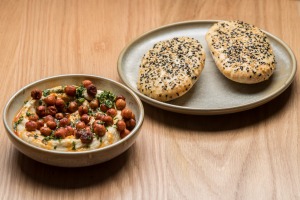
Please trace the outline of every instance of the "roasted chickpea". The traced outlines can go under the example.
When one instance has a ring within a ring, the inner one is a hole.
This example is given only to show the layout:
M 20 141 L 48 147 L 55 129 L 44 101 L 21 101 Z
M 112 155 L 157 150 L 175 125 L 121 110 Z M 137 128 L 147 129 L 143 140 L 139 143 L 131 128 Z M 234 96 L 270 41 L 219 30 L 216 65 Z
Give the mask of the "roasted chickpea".
M 136 125 L 136 121 L 134 119 L 130 119 L 126 121 L 126 125 L 127 129 L 132 130 Z
M 86 88 L 93 83 L 91 82 L 93 81 L 87 80 L 83 80 L 85 81 L 82 81 L 83 86 Z
M 95 85 L 91 84 L 87 86 L 87 92 L 89 96 L 94 97 L 95 97 L 97 93 L 97 89 Z
M 116 101 L 119 99 L 121 99 L 125 101 L 125 97 L 123 95 L 120 95 L 116 96 Z
M 126 107 L 126 103 L 125 100 L 121 99 L 117 99 L 119 100 L 116 100 L 116 107 L 118 110 L 122 110 Z
M 121 111 L 121 116 L 126 119 L 130 119 L 132 116 L 132 111 L 130 109 L 126 108 Z
M 78 104 L 74 101 L 73 101 L 69 103 L 68 108 L 69 112 L 74 113 L 72 112 L 76 112 L 78 108 Z
M 130 132 L 128 129 L 124 129 L 124 130 L 120 132 L 120 137 L 122 138 L 124 138 L 131 133 Z
M 59 126 L 62 127 L 64 127 L 70 125 L 71 121 L 70 123 L 70 119 L 66 118 L 62 118 L 59 122 Z
M 57 108 L 54 106 L 48 106 L 46 112 L 46 113 L 50 115 L 55 116 L 55 115 L 57 112 Z
M 132 115 L 131 118 L 134 119 L 135 119 L 135 115 L 132 111 Z
M 37 129 L 40 130 L 44 125 L 44 120 L 43 119 L 39 119 L 37 122 Z
M 86 123 L 87 124 L 88 124 L 90 120 L 90 116 L 87 114 L 83 114 L 80 119 L 82 121 Z
M 91 130 L 90 126 L 86 126 L 85 129 L 85 130 L 90 131 L 91 131 Z
M 113 119 L 117 114 L 117 110 L 113 108 L 111 108 L 107 110 L 106 114 L 112 117 Z
M 75 130 L 75 138 L 78 139 L 79 139 L 82 134 L 82 131 L 80 131 L 84 129 L 79 129 L 81 130 Z
M 83 122 L 81 121 L 76 124 L 76 129 L 79 130 L 84 129 L 86 126 L 87 125 Z
M 42 96 L 42 91 L 38 89 L 35 89 L 31 91 L 31 97 L 36 100 L 39 100 Z
M 88 108 L 87 106 L 83 105 L 81 106 L 79 106 L 78 111 L 80 115 L 87 114 L 89 109 Z
M 99 101 L 97 99 L 93 99 L 89 104 L 90 108 L 95 109 L 97 109 L 99 106 Z
M 124 120 L 119 120 L 116 125 L 117 126 L 117 130 L 120 131 L 121 131 L 125 130 L 126 126 L 126 122 L 125 124 Z
M 64 93 L 59 97 L 65 102 L 67 102 L 71 101 L 72 98 L 69 97 L 71 96 L 69 96 Z
M 66 136 L 74 135 L 75 134 L 75 130 L 70 126 L 67 126 L 66 128 L 67 132 L 66 130 Z
M 37 128 L 37 123 L 34 121 L 29 121 L 25 123 L 25 127 L 27 131 L 35 131 Z
M 81 134 L 80 139 L 82 143 L 87 144 L 91 143 L 93 140 L 93 133 L 89 130 L 85 129 L 81 129 L 83 130 L 80 130 Z
M 47 96 L 45 99 L 44 97 L 44 101 L 48 106 L 52 106 L 55 105 L 56 101 L 56 96 L 54 95 L 51 95 Z
M 105 112 L 109 109 L 105 104 L 101 104 L 100 106 L 100 110 L 103 112 Z
M 56 129 L 57 125 L 55 121 L 49 121 L 46 123 L 47 127 L 48 127 L 53 130 Z
M 45 123 L 47 123 L 49 121 L 54 121 L 54 117 L 50 115 L 47 115 L 47 116 L 43 118 Z
M 29 115 L 28 118 L 30 121 L 36 121 L 40 118 L 39 117 L 36 113 L 33 113 Z
M 76 87 L 72 85 L 68 85 L 64 88 L 66 89 L 64 90 L 67 95 L 70 96 L 74 97 L 76 94 Z
M 52 130 L 48 127 L 41 127 L 40 130 L 41 134 L 45 136 L 50 136 L 52 132 Z
M 106 131 L 106 129 L 104 125 L 99 124 L 95 124 L 93 127 L 94 132 L 101 137 L 105 135 Z
M 46 107 L 41 105 L 42 106 L 38 106 L 36 109 L 36 113 L 37 113 L 39 117 L 44 117 L 46 114 Z
M 97 120 L 99 120 L 103 121 L 103 117 L 106 115 L 99 113 L 98 112 L 95 116 L 96 121 Z
M 56 119 L 60 120 L 64 117 L 63 113 L 56 113 L 55 116 Z
M 100 120 L 95 120 L 92 125 L 93 126 L 96 124 L 102 124 L 104 123 Z
M 113 118 L 110 116 L 104 116 L 102 121 L 105 122 L 106 127 L 107 126 L 109 126 L 113 125 Z
M 57 98 L 56 101 L 55 105 L 57 109 L 62 110 L 66 105 L 65 101 L 61 98 Z
M 62 139 L 66 137 L 67 131 L 65 128 L 61 127 L 59 128 L 54 132 L 54 136 L 57 138 L 62 138 Z

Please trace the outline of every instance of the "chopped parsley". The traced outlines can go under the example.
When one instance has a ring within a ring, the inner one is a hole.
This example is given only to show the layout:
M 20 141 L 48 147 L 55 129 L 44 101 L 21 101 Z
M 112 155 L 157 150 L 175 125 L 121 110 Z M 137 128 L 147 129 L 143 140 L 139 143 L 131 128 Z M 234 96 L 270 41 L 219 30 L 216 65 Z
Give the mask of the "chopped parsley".
M 116 97 L 116 95 L 109 91 L 104 91 L 100 94 L 99 94 L 96 96 L 100 103 L 101 104 L 105 104 L 108 108 L 112 108 L 114 106 L 114 102 Z
M 38 135 L 36 134 L 34 134 L 34 138 L 37 139 L 38 137 Z
M 72 143 L 72 150 L 76 150 L 76 144 L 74 140 Z
M 51 135 L 44 137 L 45 138 L 41 141 L 45 144 L 47 144 L 48 141 L 52 139 L 56 139 L 54 135 L 54 131 L 52 131 Z
M 54 90 L 55 93 L 64 93 L 64 89 L 62 88 Z
M 88 115 L 90 115 L 90 116 L 94 115 L 93 111 L 90 107 L 88 110 Z
M 77 99 L 85 97 L 83 95 L 83 93 L 85 89 L 83 85 L 80 85 L 80 86 L 76 88 L 76 97 Z
M 55 151 L 57 147 L 58 146 L 54 146 Z
M 28 117 L 34 114 L 27 112 L 26 113 L 27 118 Z
M 46 97 L 50 94 L 50 90 L 48 89 L 47 89 L 43 91 L 43 96 Z
M 24 104 L 25 104 L 29 101 L 27 99 L 25 102 L 24 100 Z
M 18 119 L 19 120 L 15 122 L 14 125 L 14 129 L 16 130 L 18 125 L 23 121 L 24 117 L 22 116 Z
M 78 98 L 77 101 L 80 105 L 81 104 L 85 101 L 85 98 Z

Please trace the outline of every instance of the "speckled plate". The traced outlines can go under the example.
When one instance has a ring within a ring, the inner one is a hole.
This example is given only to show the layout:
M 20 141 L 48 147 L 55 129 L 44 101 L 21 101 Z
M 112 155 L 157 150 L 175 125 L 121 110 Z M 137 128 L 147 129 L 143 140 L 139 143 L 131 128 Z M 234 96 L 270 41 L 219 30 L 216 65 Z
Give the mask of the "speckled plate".
M 212 58 L 207 46 L 205 39 L 205 35 L 210 27 L 218 21 L 190 21 L 177 23 L 161 27 L 145 34 L 136 39 L 127 46 L 121 53 L 118 60 L 118 73 L 123 82 L 139 96 L 141 100 L 154 106 L 166 110 L 180 113 L 189 114 L 205 115 L 224 114 L 238 112 L 253 108 L 263 104 L 273 99 L 283 92 L 292 82 L 296 73 L 296 60 L 294 55 L 290 48 L 280 39 L 265 31 L 271 43 L 276 59 L 277 64 L 275 72 L 269 80 L 258 84 L 251 85 L 239 84 L 228 79 L 219 72 Z M 182 36 L 187 36 L 192 37 L 200 41 L 204 48 L 206 53 L 206 61 L 204 69 L 199 79 L 190 91 L 181 97 L 177 99 L 167 102 L 161 102 L 150 98 L 144 95 L 137 90 L 137 81 L 139 66 L 143 55 L 156 43 L 160 41 L 169 39 Z

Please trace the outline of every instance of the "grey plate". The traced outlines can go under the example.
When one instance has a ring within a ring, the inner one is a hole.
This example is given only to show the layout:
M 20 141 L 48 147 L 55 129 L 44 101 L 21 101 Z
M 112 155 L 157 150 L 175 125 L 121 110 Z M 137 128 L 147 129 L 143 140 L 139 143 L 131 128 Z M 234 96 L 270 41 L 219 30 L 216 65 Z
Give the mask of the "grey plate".
M 118 73 L 123 82 L 130 88 L 145 102 L 162 109 L 179 113 L 205 115 L 224 114 L 238 112 L 256 107 L 265 103 L 271 100 L 283 92 L 292 82 L 296 73 L 296 59 L 290 48 L 280 39 L 265 31 L 271 43 L 276 59 L 277 64 L 275 72 L 269 80 L 258 84 L 248 85 L 236 83 L 228 79 L 219 72 L 212 58 L 207 46 L 205 39 L 205 35 L 209 29 L 217 20 L 211 21 L 190 21 L 177 23 L 161 27 L 151 31 L 141 36 L 129 44 L 121 53 L 118 60 Z M 162 102 L 149 98 L 138 91 L 136 86 L 140 62 L 144 54 L 158 42 L 180 36 L 187 36 L 192 37 L 200 41 L 204 48 L 206 53 L 206 60 L 204 69 L 199 79 L 190 91 L 181 97 L 169 102 Z

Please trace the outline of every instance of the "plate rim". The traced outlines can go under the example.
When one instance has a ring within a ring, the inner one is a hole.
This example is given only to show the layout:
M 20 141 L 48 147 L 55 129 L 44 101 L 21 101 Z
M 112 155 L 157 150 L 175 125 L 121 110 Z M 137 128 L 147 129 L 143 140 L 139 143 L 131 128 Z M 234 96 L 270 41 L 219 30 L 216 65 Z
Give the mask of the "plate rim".
M 128 81 L 123 77 L 125 76 L 122 70 L 122 61 L 127 50 L 136 43 L 141 40 L 145 37 L 155 32 L 168 28 L 182 25 L 191 24 L 199 24 L 214 23 L 228 20 L 189 20 L 169 24 L 158 27 L 144 33 L 134 39 L 126 45 L 120 53 L 117 62 L 117 68 L 118 74 L 123 83 L 128 87 L 141 98 L 141 100 L 151 105 L 168 111 L 185 114 L 204 115 L 213 115 L 228 114 L 233 113 L 240 112 L 254 108 L 264 104 L 270 101 L 278 96 L 286 90 L 291 84 L 295 78 L 296 73 L 297 69 L 297 62 L 294 54 L 290 47 L 286 43 L 276 36 L 264 30 L 260 29 L 269 37 L 275 40 L 279 43 L 285 48 L 289 55 L 291 59 L 291 63 L 292 71 L 288 78 L 283 85 L 266 97 L 261 100 L 250 103 L 243 105 L 236 106 L 228 108 L 218 108 L 212 109 L 194 108 L 185 106 L 181 106 L 170 104 L 166 102 L 162 102 L 151 98 L 141 93 L 135 88 L 130 85 Z

